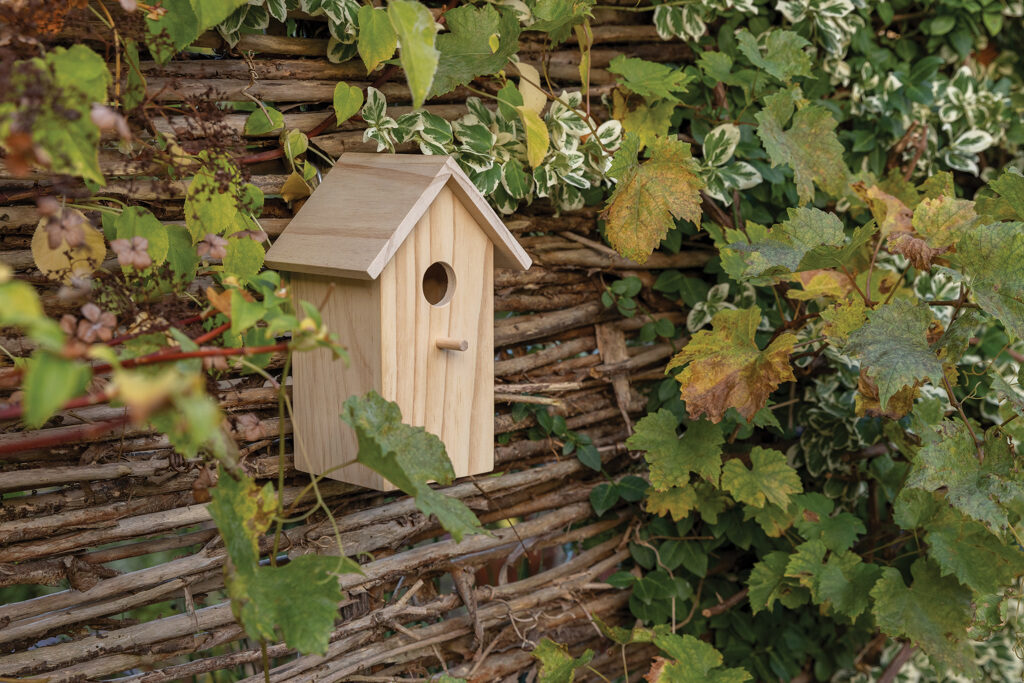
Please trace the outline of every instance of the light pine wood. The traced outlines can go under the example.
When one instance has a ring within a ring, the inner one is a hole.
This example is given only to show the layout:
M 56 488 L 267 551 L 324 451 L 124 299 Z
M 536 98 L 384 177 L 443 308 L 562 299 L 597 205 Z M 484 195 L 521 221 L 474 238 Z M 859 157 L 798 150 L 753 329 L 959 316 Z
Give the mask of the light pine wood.
M 447 156 L 431 156 L 349 153 L 342 156 L 267 253 L 266 262 L 269 267 L 286 271 L 349 278 L 376 279 L 394 256 L 444 187 L 450 187 L 460 198 L 480 229 L 498 248 L 498 266 L 526 269 L 532 264 L 530 258 L 454 161 Z
M 324 348 L 293 354 L 293 424 L 295 443 L 295 465 L 298 470 L 318 475 L 356 457 L 358 446 L 354 430 L 340 419 L 342 404 L 350 395 L 361 395 L 372 389 L 379 390 L 381 385 L 380 330 L 381 303 L 379 286 L 376 282 L 322 277 L 295 273 L 291 278 L 293 297 L 319 305 L 324 325 L 337 335 L 350 354 L 348 366 Z M 381 478 L 363 465 L 354 464 L 328 473 L 329 478 L 378 489 Z
M 468 340 L 444 337 L 436 339 L 435 344 L 438 349 L 457 351 L 467 351 L 469 346 Z

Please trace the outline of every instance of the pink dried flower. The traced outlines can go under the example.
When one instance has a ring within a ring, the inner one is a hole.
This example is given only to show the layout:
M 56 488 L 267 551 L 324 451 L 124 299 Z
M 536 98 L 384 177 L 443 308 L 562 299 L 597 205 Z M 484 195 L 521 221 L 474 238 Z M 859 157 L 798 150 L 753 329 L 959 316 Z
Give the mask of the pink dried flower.
M 206 235 L 204 239 L 197 244 L 197 252 L 200 257 L 206 259 L 223 259 L 226 255 L 227 240 L 217 235 L 211 233 Z
M 131 133 L 126 120 L 121 114 L 109 107 L 98 104 L 93 104 L 91 109 L 90 116 L 93 123 L 102 131 L 116 131 L 121 138 L 126 140 L 131 138 Z
M 127 12 L 135 12 L 137 8 L 137 0 L 120 0 L 120 4 L 123 9 Z
M 99 341 L 107 342 L 111 339 L 117 324 L 117 319 L 112 313 L 104 312 L 94 303 L 88 303 L 82 307 L 81 312 L 85 319 L 78 322 L 77 331 L 77 337 L 82 341 L 88 343 Z
M 51 249 L 57 249 L 66 241 L 68 248 L 75 248 L 83 243 L 85 235 L 82 225 L 83 219 L 81 215 L 74 211 L 64 211 L 57 215 L 53 215 L 48 218 L 45 227 L 47 231 L 48 245 Z
M 52 196 L 45 195 L 37 198 L 37 208 L 40 214 L 47 216 L 53 216 L 60 212 L 61 207 L 59 202 Z
M 261 244 L 268 240 L 268 235 L 263 229 L 255 229 L 251 230 L 240 231 L 232 235 L 232 237 L 247 237 Z
M 139 236 L 134 236 L 131 240 L 125 239 L 118 239 L 111 241 L 110 245 L 113 251 L 117 254 L 120 265 L 133 267 L 140 270 L 147 268 L 152 265 L 152 260 L 148 253 L 148 248 L 149 244 L 146 238 Z

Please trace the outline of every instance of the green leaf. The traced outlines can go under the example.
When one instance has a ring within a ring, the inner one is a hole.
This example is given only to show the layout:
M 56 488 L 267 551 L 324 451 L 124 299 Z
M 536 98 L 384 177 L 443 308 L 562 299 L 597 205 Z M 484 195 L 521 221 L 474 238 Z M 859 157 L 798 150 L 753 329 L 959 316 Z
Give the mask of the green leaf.
M 797 102 L 802 96 L 798 88 L 778 92 L 766 97 L 764 109 L 755 115 L 758 125 L 757 134 L 761 139 L 774 167 L 786 163 L 793 169 L 799 200 L 801 204 L 813 201 L 815 184 L 833 196 L 839 197 L 846 194 L 849 172 L 843 157 L 843 147 L 834 131 L 837 124 L 829 110 L 821 106 L 808 104 L 795 111 Z M 791 119 L 793 124 L 787 129 L 783 128 Z
M 685 366 L 675 377 L 680 386 L 680 394 L 692 419 L 707 415 L 712 422 L 720 422 L 729 408 L 735 408 L 748 422 L 764 407 L 770 394 L 783 382 L 796 380 L 788 359 L 797 337 L 790 333 L 781 334 L 763 352 L 757 345 L 755 337 L 762 313 L 756 306 L 746 309 L 723 309 L 712 317 L 712 331 L 700 330 L 668 364 L 666 371 Z
M 167 262 L 178 279 L 189 282 L 193 280 L 199 262 L 199 258 L 190 233 L 186 227 L 178 225 L 165 225 L 168 241 Z
M 1007 543 L 993 534 L 981 524 L 948 507 L 943 507 L 937 516 L 927 523 L 928 556 L 940 567 L 942 574 L 955 576 L 961 583 L 979 593 L 1000 593 L 1024 573 L 1024 552 L 1014 543 Z
M 147 251 L 154 265 L 160 265 L 166 261 L 170 246 L 167 228 L 147 209 L 135 206 L 126 208 L 114 221 L 116 239 L 125 239 L 129 240 L 137 236 L 145 238 L 148 242 Z
M 968 278 L 973 296 L 984 310 L 998 319 L 1008 331 L 1019 339 L 1024 338 L 1024 248 L 1024 222 L 1003 222 L 980 227 L 964 235 L 957 246 L 956 260 Z
M 261 135 L 282 129 L 284 126 L 284 118 L 282 113 L 273 107 L 265 106 L 264 109 L 256 108 L 247 118 L 244 128 L 244 134 L 248 136 L 254 136 Z
M 358 18 L 359 27 L 358 42 L 358 52 L 366 68 L 368 74 L 374 71 L 380 63 L 391 58 L 397 47 L 397 35 L 385 9 L 364 4 L 359 7 Z
M 230 294 L 231 312 L 231 335 L 239 335 L 251 328 L 265 316 L 267 309 L 261 302 L 247 300 L 238 289 L 232 289 Z
M 953 422 L 946 420 L 935 428 L 935 433 L 939 438 L 928 443 L 918 451 L 906 483 L 908 487 L 931 491 L 946 488 L 946 501 L 968 516 L 980 522 L 994 532 L 1005 528 L 1009 522 L 1005 505 L 1024 496 L 1024 488 L 1012 471 L 1012 458 L 994 447 L 986 449 L 984 462 L 979 462 L 973 438 L 963 422 Z
M 559 44 L 568 38 L 574 26 L 582 23 L 591 16 L 591 10 L 596 0 L 537 0 L 532 9 L 534 21 L 528 26 L 528 30 L 547 33 L 552 44 Z
M 411 91 L 414 108 L 421 107 L 430 90 L 438 64 L 440 54 L 435 47 L 437 27 L 428 7 L 415 0 L 389 0 L 387 13 L 401 46 L 399 58 Z
M 999 177 L 989 183 L 989 187 L 998 193 L 1004 201 L 1008 203 L 1019 218 L 1024 221 L 1024 176 L 1008 167 Z
M 642 97 L 654 99 L 666 99 L 676 102 L 680 101 L 676 93 L 685 93 L 687 85 L 692 79 L 681 70 L 660 63 L 618 55 L 609 63 L 608 71 L 621 76 L 620 82 L 623 86 Z
M 851 333 L 844 352 L 860 359 L 863 367 L 878 386 L 880 405 L 887 406 L 890 398 L 905 386 L 913 386 L 928 379 L 939 383 L 943 377 L 941 364 L 929 345 L 927 337 L 928 330 L 933 318 L 928 306 L 903 299 L 897 299 L 868 313 L 868 323 Z
M 588 649 L 578 658 L 573 658 L 569 653 L 566 647 L 547 638 L 542 638 L 538 643 L 532 654 L 541 664 L 538 680 L 542 683 L 572 683 L 575 679 L 575 670 L 586 665 L 594 658 L 594 653 Z
M 748 469 L 737 459 L 728 460 L 723 467 L 721 487 L 733 495 L 736 500 L 757 507 L 762 507 L 768 502 L 784 508 L 789 506 L 790 495 L 803 491 L 799 476 L 795 470 L 787 464 L 785 455 L 779 451 L 755 446 L 750 454 L 752 468 Z
M 881 577 L 871 591 L 875 619 L 880 631 L 892 637 L 905 637 L 924 651 L 934 663 L 951 667 L 964 674 L 970 675 L 976 672 L 973 649 L 966 640 L 966 633 L 971 617 L 971 592 L 952 578 L 943 578 L 934 562 L 921 558 L 915 561 L 911 569 L 914 581 L 908 588 L 898 569 L 886 567 L 881 570 Z
M 780 551 L 769 552 L 755 564 L 748 579 L 749 594 L 748 598 L 754 615 L 764 609 L 772 610 L 775 602 L 779 601 L 785 607 L 793 609 L 807 603 L 810 596 L 807 590 L 785 576 L 786 568 L 791 555 Z
M 503 69 L 518 48 L 520 25 L 513 11 L 491 5 L 480 7 L 462 5 L 446 12 L 444 16 L 449 30 L 437 36 L 437 47 L 441 54 L 431 91 L 431 97 L 439 96 L 470 82 L 478 76 L 493 74 Z M 497 46 L 493 47 L 489 42 L 496 36 Z
M 589 493 L 589 499 L 595 512 L 599 517 L 612 508 L 618 502 L 620 495 L 616 486 L 610 483 L 605 482 L 598 485 Z
M 23 421 L 29 429 L 37 429 L 53 416 L 67 401 L 83 393 L 92 377 L 91 369 L 85 364 L 45 351 L 36 351 L 28 361 L 23 386 L 24 396 L 22 402 L 24 408 Z M 4 298 L 4 305 L 8 305 L 8 300 Z
M 222 536 L 233 566 L 239 572 L 252 573 L 258 562 L 260 556 L 258 545 L 259 538 L 267 531 L 277 510 L 277 501 L 272 484 L 268 482 L 262 488 L 249 478 L 237 478 L 226 472 L 219 477 L 217 485 L 213 490 L 209 510 Z
M 456 476 L 441 440 L 421 427 L 413 427 L 402 423 L 400 410 L 396 403 L 387 401 L 373 390 L 362 397 L 352 396 L 344 402 L 341 418 L 355 429 L 359 446 L 358 461 L 386 478 L 407 494 L 415 498 L 417 506 L 426 515 L 434 514 L 440 523 L 458 542 L 467 534 L 486 533 L 473 513 L 462 501 L 447 496 L 429 487 L 427 482 L 433 480 L 442 485 L 449 485 Z
M 721 452 L 725 440 L 720 428 L 706 420 L 692 423 L 680 438 L 676 433 L 677 419 L 668 409 L 661 409 L 656 413 L 646 416 L 637 423 L 633 434 L 626 441 L 628 448 L 645 451 L 645 457 L 650 466 L 650 483 L 656 490 L 665 491 L 672 487 L 686 486 L 690 479 L 690 473 L 694 472 L 711 482 L 717 482 L 721 469 Z
M 661 492 L 652 487 L 648 492 L 645 508 L 649 513 L 663 516 L 670 515 L 675 522 L 687 518 L 690 512 L 698 506 L 698 495 L 695 487 L 689 486 L 673 487 Z
M 751 277 L 803 271 L 809 269 L 800 265 L 807 254 L 820 247 L 838 247 L 846 241 L 841 220 L 835 214 L 809 207 L 788 209 L 788 220 L 775 226 L 769 231 L 766 239 L 750 244 L 739 243 L 729 244 L 730 248 L 745 253 L 746 268 L 743 272 L 743 277 Z
M 820 493 L 807 493 L 794 497 L 794 502 L 803 509 L 796 515 L 795 526 L 804 538 L 809 540 L 820 539 L 828 549 L 834 552 L 841 552 L 849 549 L 860 535 L 867 532 L 861 518 L 847 512 L 833 513 L 835 505 L 833 501 Z
M 236 232 L 239 227 L 239 211 L 236 198 L 239 177 L 237 169 L 228 161 L 219 158 L 203 165 L 195 175 L 188 187 L 184 206 L 185 222 L 193 238 L 193 244 L 198 243 L 208 234 L 222 235 Z
M 263 246 L 247 236 L 229 238 L 223 263 L 225 273 L 245 279 L 253 278 L 262 270 L 265 254 Z
M 877 565 L 864 563 L 858 555 L 847 552 L 840 555 L 832 554 L 823 568 L 819 570 L 817 578 L 817 598 L 821 603 L 830 605 L 835 611 L 854 619 L 868 610 L 870 606 L 869 593 L 881 574 L 881 568 Z
M 339 125 L 358 113 L 362 107 L 364 102 L 364 98 L 362 90 L 355 86 L 350 86 L 343 82 L 339 82 L 335 88 L 333 99 L 333 104 L 336 120 Z
M 125 87 L 122 94 L 122 108 L 127 112 L 134 110 L 145 101 L 146 89 L 146 79 L 141 70 L 137 41 L 130 39 L 124 41 L 126 69 L 127 73 Z
M 796 546 L 787 563 L 785 573 L 786 578 L 795 579 L 799 584 L 809 590 L 812 598 L 815 602 L 819 601 L 817 593 L 818 574 L 824 566 L 824 559 L 828 550 L 820 540 L 811 540 Z
M 811 68 L 812 64 L 811 58 L 805 50 L 811 44 L 796 32 L 774 29 L 769 32 L 766 41 L 766 49 L 763 55 L 756 39 L 748 30 L 744 29 L 737 33 L 738 48 L 753 64 L 784 83 L 789 81 L 795 76 L 812 76 Z
M 524 126 L 526 135 L 528 163 L 533 167 L 539 167 L 547 154 L 550 142 L 546 122 L 534 111 L 525 106 L 521 106 L 516 108 Z
M 699 225 L 701 214 L 700 190 L 703 186 L 688 144 L 672 139 L 657 139 L 649 143 L 650 159 L 642 164 L 637 161 L 638 140 L 630 133 L 616 154 L 609 174 L 618 181 L 605 209 L 607 239 L 614 249 L 627 258 L 643 263 L 675 225 L 674 219 L 682 218 Z

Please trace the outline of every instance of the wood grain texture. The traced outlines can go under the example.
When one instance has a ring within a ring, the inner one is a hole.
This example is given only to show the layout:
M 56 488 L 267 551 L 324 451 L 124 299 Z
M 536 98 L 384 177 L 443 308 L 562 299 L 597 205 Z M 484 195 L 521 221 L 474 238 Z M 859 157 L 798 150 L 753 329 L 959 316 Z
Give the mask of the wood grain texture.
M 268 252 L 266 262 L 269 267 L 286 271 L 349 278 L 376 279 L 395 255 L 416 224 L 427 211 L 443 188 L 450 187 L 459 197 L 485 234 L 498 248 L 498 266 L 526 269 L 532 264 L 530 258 L 454 161 L 445 156 L 433 156 L 349 153 L 343 155 Z
M 323 474 L 330 468 L 355 459 L 358 447 L 354 431 L 340 419 L 342 404 L 350 395 L 361 395 L 372 389 L 379 390 L 381 374 L 380 355 L 380 286 L 372 281 L 330 278 L 295 273 L 291 278 L 293 294 L 297 299 L 309 301 L 320 307 L 324 324 L 339 336 L 340 341 L 348 350 L 351 362 L 347 365 L 324 348 L 293 355 L 295 468 L 315 475 Z M 354 464 L 327 474 L 330 478 L 372 488 L 380 477 L 364 466 Z

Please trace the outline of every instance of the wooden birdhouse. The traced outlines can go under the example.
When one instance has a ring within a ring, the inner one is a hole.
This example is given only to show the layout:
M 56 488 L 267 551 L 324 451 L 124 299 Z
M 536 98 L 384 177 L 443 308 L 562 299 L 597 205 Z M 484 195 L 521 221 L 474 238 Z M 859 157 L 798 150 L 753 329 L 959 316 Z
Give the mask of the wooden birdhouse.
M 345 399 L 372 390 L 398 404 L 405 422 L 425 428 L 443 440 L 457 477 L 493 470 L 493 268 L 529 269 L 532 261 L 458 165 L 450 157 L 346 153 L 335 165 L 266 254 L 267 266 L 288 273 L 295 297 L 319 305 L 327 329 L 337 333 L 351 356 L 347 366 L 324 349 L 296 354 L 293 360 L 293 392 L 296 468 L 317 475 L 355 458 L 358 448 L 354 431 L 338 417 Z M 386 480 L 359 463 L 328 473 L 330 478 L 380 490 L 394 489 Z

